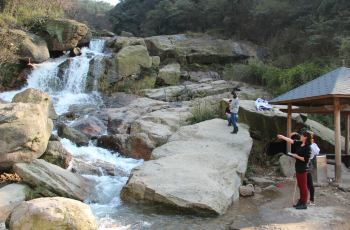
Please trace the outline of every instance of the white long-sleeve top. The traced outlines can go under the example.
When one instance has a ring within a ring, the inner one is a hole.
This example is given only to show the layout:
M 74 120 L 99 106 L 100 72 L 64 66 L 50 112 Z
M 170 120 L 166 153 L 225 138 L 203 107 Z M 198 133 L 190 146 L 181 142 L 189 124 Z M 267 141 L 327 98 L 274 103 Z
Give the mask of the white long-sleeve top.
M 316 143 L 312 143 L 314 144 L 311 144 L 310 148 L 311 148 L 310 160 L 312 160 L 315 156 L 319 155 L 320 151 L 320 149 Z
M 231 113 L 238 113 L 240 104 L 240 101 L 238 97 L 237 98 L 233 98 L 231 103 L 230 105 L 230 109 Z

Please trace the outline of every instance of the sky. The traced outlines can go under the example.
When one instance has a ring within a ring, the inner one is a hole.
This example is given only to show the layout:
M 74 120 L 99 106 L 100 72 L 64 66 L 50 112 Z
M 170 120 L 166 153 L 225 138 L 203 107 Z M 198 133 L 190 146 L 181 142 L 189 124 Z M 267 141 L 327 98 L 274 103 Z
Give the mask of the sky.
M 110 3 L 112 5 L 116 5 L 119 1 L 120 0 L 102 0 L 102 1 Z

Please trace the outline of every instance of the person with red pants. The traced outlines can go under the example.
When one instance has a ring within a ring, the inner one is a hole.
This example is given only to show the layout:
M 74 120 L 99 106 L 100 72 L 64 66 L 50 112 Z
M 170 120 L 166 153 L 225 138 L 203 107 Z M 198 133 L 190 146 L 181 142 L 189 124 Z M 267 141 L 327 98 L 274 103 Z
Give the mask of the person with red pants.
M 283 140 L 296 146 L 296 152 L 289 155 L 296 159 L 295 166 L 297 182 L 299 188 L 300 194 L 300 198 L 298 202 L 294 207 L 297 209 L 307 209 L 308 192 L 307 179 L 307 173 L 309 158 L 310 158 L 311 148 L 310 149 L 312 139 L 310 132 L 304 131 L 300 137 L 300 141 L 289 138 L 282 135 L 278 135 L 277 138 Z

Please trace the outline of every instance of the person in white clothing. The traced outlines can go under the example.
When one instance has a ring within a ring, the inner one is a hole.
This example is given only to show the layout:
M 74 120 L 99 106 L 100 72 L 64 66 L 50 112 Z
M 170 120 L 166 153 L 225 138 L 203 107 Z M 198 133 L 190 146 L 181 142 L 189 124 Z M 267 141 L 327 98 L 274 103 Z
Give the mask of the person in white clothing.
M 313 183 L 312 172 L 314 165 L 315 159 L 316 161 L 316 156 L 319 155 L 320 151 L 320 149 L 316 143 L 314 141 L 314 133 L 310 131 L 307 131 L 310 133 L 311 139 L 311 143 L 310 148 L 311 150 L 310 157 L 308 165 L 307 182 L 308 189 L 310 194 L 310 205 L 315 205 L 314 199 L 314 195 L 315 191 Z
M 238 114 L 240 103 L 240 101 L 236 93 L 234 91 L 233 94 L 233 98 L 230 105 L 231 117 L 231 122 L 233 126 L 234 130 L 230 133 L 235 134 L 239 133 L 238 132 L 238 124 L 237 126 L 238 118 Z

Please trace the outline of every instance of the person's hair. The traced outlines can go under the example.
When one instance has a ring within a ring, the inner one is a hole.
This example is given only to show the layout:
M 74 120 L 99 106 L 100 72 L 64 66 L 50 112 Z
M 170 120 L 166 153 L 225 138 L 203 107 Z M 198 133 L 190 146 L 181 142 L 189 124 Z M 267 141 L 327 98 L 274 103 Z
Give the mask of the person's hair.
M 311 139 L 311 143 L 314 143 L 314 133 L 312 131 L 308 131 L 306 132 L 310 133 Z
M 238 98 L 237 97 L 237 94 L 235 92 L 232 94 L 234 99 Z
M 300 134 L 295 132 L 293 134 L 292 132 L 291 139 L 296 140 L 300 140 Z
M 312 144 L 312 137 L 311 133 L 307 131 L 303 131 L 301 135 L 305 137 L 306 137 L 306 145 L 309 146 Z

